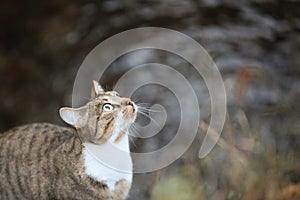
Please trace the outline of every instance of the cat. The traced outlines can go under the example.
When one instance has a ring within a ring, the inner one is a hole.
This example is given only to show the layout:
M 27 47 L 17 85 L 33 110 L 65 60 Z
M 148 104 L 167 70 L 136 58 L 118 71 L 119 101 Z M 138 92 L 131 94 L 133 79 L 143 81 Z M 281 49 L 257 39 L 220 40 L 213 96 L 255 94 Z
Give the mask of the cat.
M 60 115 L 63 120 L 72 127 L 68 128 L 46 123 L 36 123 L 17 127 L 0 134 L 0 199 L 37 199 L 41 200 L 48 199 L 97 199 L 101 200 L 122 199 L 126 198 L 130 189 L 132 180 L 132 163 L 129 150 L 128 131 L 131 124 L 135 121 L 138 107 L 133 101 L 128 98 L 120 97 L 118 93 L 114 91 L 105 92 L 97 82 L 93 81 L 91 94 L 92 98 L 87 104 L 79 108 L 72 108 L 64 107 L 59 110 Z M 89 149 L 93 149 L 116 160 L 120 159 L 129 171 L 119 171 L 101 163 Z M 124 152 L 128 153 L 121 157 L 117 154 L 112 156 L 109 150 L 110 146 L 116 147 Z

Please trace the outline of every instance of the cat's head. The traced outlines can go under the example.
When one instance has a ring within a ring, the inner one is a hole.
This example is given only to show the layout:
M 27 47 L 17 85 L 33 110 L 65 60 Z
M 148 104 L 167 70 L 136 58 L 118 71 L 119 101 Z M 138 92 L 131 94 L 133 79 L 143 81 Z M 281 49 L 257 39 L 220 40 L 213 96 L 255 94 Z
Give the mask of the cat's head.
M 92 91 L 91 93 L 92 99 L 85 105 L 79 108 L 72 108 L 64 107 L 60 109 L 60 115 L 63 120 L 77 129 L 77 131 L 83 142 L 90 142 L 100 144 L 105 142 L 114 135 L 115 136 L 114 143 L 120 141 L 127 132 L 131 124 L 135 121 L 137 112 L 137 107 L 131 99 L 127 98 L 120 97 L 118 93 L 114 91 L 109 91 L 105 92 L 99 84 L 95 81 L 93 81 Z

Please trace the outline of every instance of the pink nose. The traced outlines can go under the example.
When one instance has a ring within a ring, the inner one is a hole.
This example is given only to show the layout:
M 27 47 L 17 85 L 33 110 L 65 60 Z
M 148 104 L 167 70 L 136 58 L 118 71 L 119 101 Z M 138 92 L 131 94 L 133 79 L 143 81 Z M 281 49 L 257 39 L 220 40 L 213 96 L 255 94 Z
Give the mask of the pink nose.
M 126 102 L 126 105 L 131 106 L 133 108 L 133 112 L 135 112 L 135 109 L 133 101 L 129 100 Z
M 127 103 L 127 105 L 129 105 L 133 107 L 134 106 L 133 101 L 129 100 Z

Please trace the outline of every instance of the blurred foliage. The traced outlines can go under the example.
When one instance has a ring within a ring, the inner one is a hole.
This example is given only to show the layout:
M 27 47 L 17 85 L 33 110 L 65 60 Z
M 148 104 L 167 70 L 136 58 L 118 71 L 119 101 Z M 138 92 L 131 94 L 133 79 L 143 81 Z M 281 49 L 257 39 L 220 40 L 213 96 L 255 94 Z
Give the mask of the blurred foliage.
M 198 188 L 197 184 L 195 183 L 195 179 L 183 177 L 175 173 L 176 174 L 172 175 L 165 180 L 156 185 L 153 190 L 151 199 L 156 200 L 184 200 L 199 199 L 200 197 L 201 188 Z

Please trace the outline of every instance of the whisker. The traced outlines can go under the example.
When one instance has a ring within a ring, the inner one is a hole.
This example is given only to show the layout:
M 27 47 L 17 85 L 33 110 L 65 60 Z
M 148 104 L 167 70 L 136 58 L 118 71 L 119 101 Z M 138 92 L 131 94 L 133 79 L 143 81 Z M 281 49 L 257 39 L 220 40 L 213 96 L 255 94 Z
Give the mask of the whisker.
M 92 99 L 84 96 L 79 96 L 79 97 L 89 101 L 93 100 Z
M 150 113 L 152 113 L 147 111 L 149 110 L 138 110 L 138 113 L 142 113 L 150 116 Z
M 143 104 L 137 104 L 138 108 L 138 109 L 143 110 L 149 111 L 152 112 L 162 112 L 162 110 L 159 110 L 151 109 L 151 106 L 143 106 Z M 148 105 L 150 104 L 145 103 L 144 104 Z
M 137 145 L 135 143 L 133 138 L 129 136 L 129 137 L 130 142 L 135 146 L 133 147 L 137 147 Z
M 143 106 L 146 105 L 148 106 L 152 104 L 148 103 L 138 103 L 138 102 L 135 104 Z
M 153 118 L 149 115 L 143 112 L 139 111 L 138 113 L 139 113 L 149 118 L 149 119 L 153 120 L 153 121 L 159 128 L 159 123 Z
M 156 110 L 144 107 L 138 107 L 138 110 L 140 110 L 152 112 L 164 112 L 161 110 Z
M 130 128 L 129 126 L 129 131 L 135 132 L 133 133 L 135 134 L 129 137 L 129 138 L 132 143 L 133 143 L 135 147 L 137 147 L 135 143 L 134 137 L 135 138 L 139 137 L 142 138 L 141 134 L 139 133 L 137 127 L 136 128 L 135 124 L 131 124 Z
M 138 98 L 139 99 L 134 98 L 132 100 L 134 101 L 136 105 L 141 104 L 138 102 L 142 99 Z
M 135 126 L 132 124 L 131 128 L 130 126 L 131 130 L 132 131 L 134 132 L 134 136 L 142 137 Z

